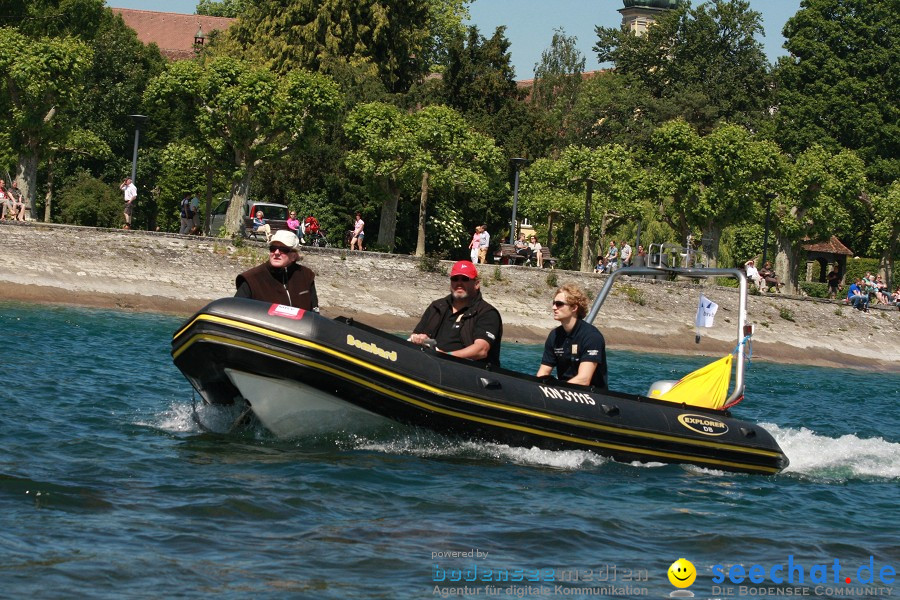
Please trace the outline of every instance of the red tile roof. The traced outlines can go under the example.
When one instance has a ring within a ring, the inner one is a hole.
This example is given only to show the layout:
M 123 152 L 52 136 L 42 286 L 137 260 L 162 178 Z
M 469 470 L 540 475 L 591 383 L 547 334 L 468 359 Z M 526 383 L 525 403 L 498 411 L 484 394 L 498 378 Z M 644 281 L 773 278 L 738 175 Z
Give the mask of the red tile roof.
M 194 37 L 200 28 L 206 36 L 213 30 L 226 30 L 237 20 L 232 18 L 217 17 L 117 8 L 112 8 L 113 12 L 122 16 L 125 23 L 136 32 L 139 40 L 145 44 L 156 43 L 163 55 L 171 60 L 190 58 L 194 56 Z
M 597 75 L 605 74 L 610 69 L 599 69 L 601 70 L 586 71 L 581 73 L 582 79 L 583 81 L 591 78 Z M 517 80 L 517 87 L 521 88 L 533 86 L 535 80 L 533 78 L 531 79 Z
M 806 251 L 828 253 L 832 254 L 852 256 L 853 252 L 840 242 L 837 237 L 832 236 L 828 241 L 810 244 L 804 244 L 803 247 Z

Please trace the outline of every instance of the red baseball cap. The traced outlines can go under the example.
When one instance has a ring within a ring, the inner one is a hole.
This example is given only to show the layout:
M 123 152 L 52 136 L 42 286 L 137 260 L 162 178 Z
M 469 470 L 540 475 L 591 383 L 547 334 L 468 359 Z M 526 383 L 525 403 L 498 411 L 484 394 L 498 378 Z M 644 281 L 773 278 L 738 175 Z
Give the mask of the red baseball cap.
M 465 260 L 460 260 L 453 265 L 450 275 L 451 277 L 459 275 L 465 276 L 475 280 L 478 276 L 477 270 L 475 266 L 472 262 Z

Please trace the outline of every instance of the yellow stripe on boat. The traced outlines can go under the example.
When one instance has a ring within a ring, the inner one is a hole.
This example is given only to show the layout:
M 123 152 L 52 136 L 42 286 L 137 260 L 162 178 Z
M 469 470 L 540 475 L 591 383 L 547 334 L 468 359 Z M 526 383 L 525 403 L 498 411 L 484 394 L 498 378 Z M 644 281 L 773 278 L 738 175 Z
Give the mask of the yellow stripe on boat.
M 780 453 L 769 450 L 738 446 L 722 443 L 648 432 L 621 427 L 608 426 L 550 414 L 494 402 L 441 389 L 418 381 L 347 354 L 308 340 L 285 334 L 263 327 L 213 315 L 201 314 L 174 335 L 179 337 L 198 321 L 208 321 L 263 335 L 316 350 L 436 395 L 498 410 L 601 431 L 660 441 L 665 441 L 769 457 L 780 457 Z M 411 404 L 437 412 L 468 420 L 582 444 L 648 455 L 654 457 L 693 461 L 776 474 L 779 469 L 761 466 L 679 454 L 620 445 L 540 430 L 525 426 L 488 419 L 451 410 L 399 393 L 354 375 L 318 362 L 298 358 L 287 353 L 267 348 L 254 343 L 235 340 L 216 334 L 195 334 L 172 354 L 175 359 L 196 341 L 213 341 L 245 348 L 324 371 Z

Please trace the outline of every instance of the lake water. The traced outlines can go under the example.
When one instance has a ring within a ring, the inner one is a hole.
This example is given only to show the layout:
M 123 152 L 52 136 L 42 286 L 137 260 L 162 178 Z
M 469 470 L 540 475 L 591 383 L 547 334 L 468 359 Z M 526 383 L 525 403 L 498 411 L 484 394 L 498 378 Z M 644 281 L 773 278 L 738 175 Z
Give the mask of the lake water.
M 784 473 L 771 477 L 724 473 L 687 466 L 615 463 L 589 452 L 557 452 L 453 441 L 434 434 L 400 427 L 372 440 L 347 434 L 307 440 L 278 441 L 262 429 L 227 435 L 201 432 L 192 417 L 192 390 L 169 359 L 170 338 L 182 320 L 168 316 L 2 303 L 0 309 L 3 373 L 0 435 L 0 598 L 370 598 L 675 597 L 689 591 L 699 598 L 807 596 L 837 598 L 900 594 L 892 572 L 900 569 L 900 419 L 900 375 L 752 362 L 748 369 L 748 398 L 734 410 L 735 416 L 763 424 L 778 440 L 793 464 Z M 655 379 L 677 378 L 705 360 L 610 351 L 611 387 L 641 393 Z M 541 355 L 537 346 L 505 347 L 504 365 L 532 372 Z M 670 565 L 683 556 L 697 569 L 696 583 L 680 591 L 666 577 Z M 212 408 L 200 408 L 200 419 L 213 426 L 228 423 L 233 416 Z

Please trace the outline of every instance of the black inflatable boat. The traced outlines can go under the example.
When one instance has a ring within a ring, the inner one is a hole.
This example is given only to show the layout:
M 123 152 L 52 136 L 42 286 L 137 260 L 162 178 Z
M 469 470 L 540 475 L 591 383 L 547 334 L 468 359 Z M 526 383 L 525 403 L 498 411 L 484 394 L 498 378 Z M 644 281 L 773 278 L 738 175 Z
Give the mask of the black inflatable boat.
M 774 474 L 786 467 L 789 461 L 771 435 L 759 426 L 733 418 L 728 411 L 707 409 L 640 396 L 563 384 L 501 369 L 487 369 L 461 359 L 425 350 L 400 338 L 344 318 L 330 320 L 312 312 L 236 298 L 214 301 L 191 318 L 173 337 L 173 361 L 208 404 L 229 404 L 246 401 L 258 419 L 276 435 L 290 437 L 316 431 L 351 427 L 358 421 L 387 419 L 473 439 L 549 449 L 588 449 L 621 461 L 687 463 L 729 471 Z M 732 396 L 744 394 L 741 370 Z M 602 301 L 599 296 L 590 316 L 592 320 Z M 611 277 L 602 293 L 604 298 L 613 281 Z

